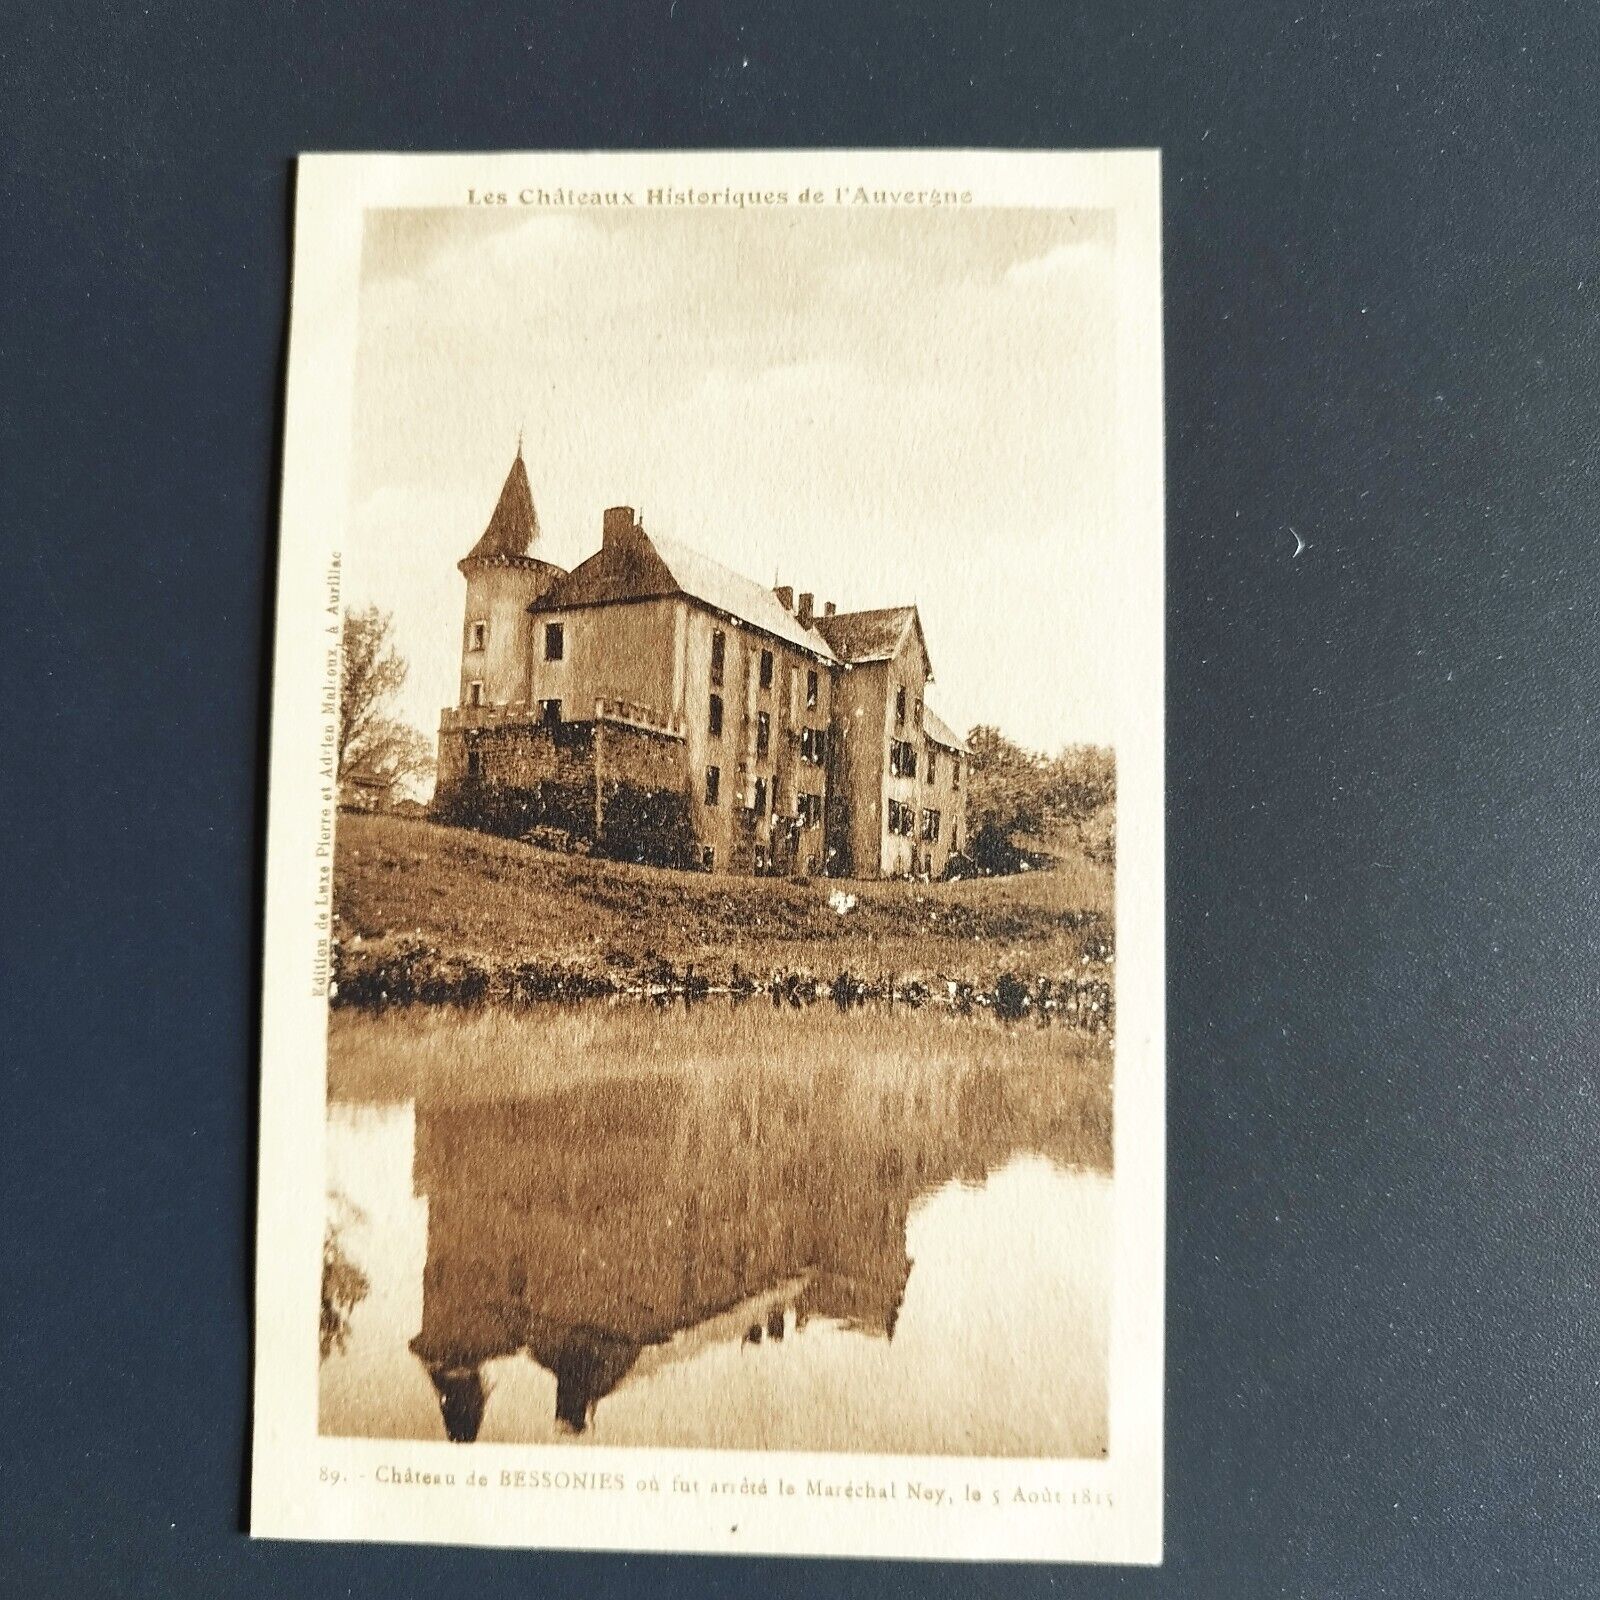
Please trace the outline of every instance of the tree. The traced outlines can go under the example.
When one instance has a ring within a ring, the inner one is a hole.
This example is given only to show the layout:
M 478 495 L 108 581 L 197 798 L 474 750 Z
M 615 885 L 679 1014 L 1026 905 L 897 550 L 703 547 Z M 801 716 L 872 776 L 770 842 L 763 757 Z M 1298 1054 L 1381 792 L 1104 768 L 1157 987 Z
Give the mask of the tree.
M 969 731 L 968 853 L 981 871 L 999 873 L 1015 872 L 1028 856 L 1037 856 L 1036 841 L 1069 832 L 1081 834 L 1080 826 L 1115 799 L 1115 758 L 1111 750 L 1089 745 L 1068 746 L 1051 758 L 1022 747 L 991 725 L 978 725 Z
M 329 1194 L 337 1212 L 325 1224 L 319 1343 L 320 1357 L 325 1360 L 336 1351 L 343 1353 L 349 1341 L 351 1313 L 370 1293 L 370 1279 L 343 1249 L 343 1236 L 346 1224 L 366 1222 L 365 1214 L 342 1194 Z
M 974 833 L 987 826 L 1006 836 L 1016 832 L 1038 834 L 1046 820 L 1047 766 L 1043 757 L 1016 744 L 991 725 L 977 725 L 968 734 L 970 785 L 967 810 L 970 830 Z
M 336 771 L 342 788 L 348 793 L 358 791 L 380 805 L 391 802 L 399 790 L 433 771 L 433 744 L 421 732 L 389 715 L 391 704 L 406 680 L 409 667 L 393 646 L 392 615 L 370 605 L 363 610 L 346 610 L 344 620 Z

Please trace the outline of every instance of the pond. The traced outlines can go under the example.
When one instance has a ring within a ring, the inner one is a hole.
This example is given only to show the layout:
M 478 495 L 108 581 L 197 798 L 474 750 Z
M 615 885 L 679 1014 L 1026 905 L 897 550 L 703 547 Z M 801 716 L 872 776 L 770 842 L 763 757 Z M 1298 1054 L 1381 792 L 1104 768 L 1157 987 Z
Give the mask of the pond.
M 998 1456 L 1100 1456 L 1107 1450 L 1106 1365 L 1112 1232 L 1109 1045 L 1069 1030 L 898 1008 L 841 1013 L 714 1001 L 687 1009 L 631 1003 L 475 1011 L 423 1008 L 335 1016 L 330 1041 L 321 1431 L 338 1436 Z

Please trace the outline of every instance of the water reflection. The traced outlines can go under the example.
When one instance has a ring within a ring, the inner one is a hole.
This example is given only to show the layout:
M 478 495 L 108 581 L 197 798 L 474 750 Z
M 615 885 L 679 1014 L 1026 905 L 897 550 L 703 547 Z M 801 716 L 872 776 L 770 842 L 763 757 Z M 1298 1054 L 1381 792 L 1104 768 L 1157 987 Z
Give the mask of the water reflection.
M 365 1273 L 352 1261 L 345 1248 L 344 1235 L 350 1224 L 364 1220 L 361 1213 L 342 1195 L 333 1193 L 330 1197 L 330 1215 L 325 1227 L 323 1251 L 319 1351 L 323 1361 L 334 1351 L 344 1352 L 349 1343 L 351 1314 L 371 1290 Z
M 1104 1221 L 1109 1139 L 1105 1062 L 1050 1035 L 1022 1041 L 954 1019 L 890 1019 L 878 1050 L 864 1051 L 860 1018 L 815 1022 L 762 1008 L 668 1016 L 640 1011 L 592 1018 L 364 1019 L 339 1047 L 415 1057 L 410 1143 L 412 1199 L 425 1202 L 418 1309 L 390 1282 L 390 1315 L 368 1337 L 388 1344 L 385 1380 L 369 1362 L 367 1405 L 345 1393 L 340 1431 L 425 1434 L 413 1407 L 395 1406 L 394 1348 L 401 1338 L 426 1375 L 446 1437 L 574 1438 L 604 1431 L 612 1442 L 743 1444 L 751 1447 L 913 1449 L 953 1429 L 943 1448 L 1004 1452 L 1041 1433 L 1026 1412 L 1051 1399 L 1050 1362 L 1065 1369 L 1054 1386 L 1075 1408 L 1036 1448 L 1103 1447 Z M 407 1207 L 383 1203 L 404 1136 L 383 1119 L 340 1123 L 333 1123 L 346 1183 L 367 1188 L 366 1272 L 398 1281 Z M 922 1298 L 910 1294 L 914 1239 L 931 1261 Z M 530 1393 L 523 1356 L 546 1376 Z M 366 1309 L 351 1313 L 359 1341 Z

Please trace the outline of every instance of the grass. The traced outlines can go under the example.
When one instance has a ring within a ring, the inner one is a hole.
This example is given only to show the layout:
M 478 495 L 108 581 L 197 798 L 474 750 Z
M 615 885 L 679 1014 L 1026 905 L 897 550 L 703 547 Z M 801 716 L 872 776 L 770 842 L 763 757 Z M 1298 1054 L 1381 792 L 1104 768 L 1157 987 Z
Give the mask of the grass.
M 405 945 L 426 947 L 432 958 L 493 968 L 550 968 L 614 986 L 665 969 L 719 982 L 803 971 L 825 978 L 846 970 L 868 981 L 962 982 L 987 989 L 1005 973 L 1107 979 L 1113 932 L 1112 868 L 1069 846 L 1051 869 L 1011 877 L 948 883 L 755 880 L 644 867 L 548 852 L 534 846 L 411 818 L 350 813 L 339 817 L 334 888 L 340 968 L 346 973 Z M 828 902 L 840 890 L 856 897 L 855 908 L 841 915 Z

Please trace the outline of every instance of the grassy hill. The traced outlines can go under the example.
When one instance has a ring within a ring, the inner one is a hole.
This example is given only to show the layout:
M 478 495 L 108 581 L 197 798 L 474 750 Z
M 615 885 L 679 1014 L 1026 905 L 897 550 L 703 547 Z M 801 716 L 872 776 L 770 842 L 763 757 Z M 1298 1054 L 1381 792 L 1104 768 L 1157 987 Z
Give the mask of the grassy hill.
M 1107 979 L 1113 935 L 1112 868 L 1079 850 L 1063 854 L 1050 870 L 950 884 L 757 880 L 642 867 L 564 854 L 419 819 L 349 813 L 338 818 L 335 873 L 336 971 L 344 998 L 368 998 L 398 983 L 415 987 L 417 971 L 440 973 L 440 998 L 450 995 L 450 974 L 482 974 L 491 991 L 525 974 L 528 992 L 538 992 L 542 975 L 556 992 L 592 992 L 682 981 L 686 975 L 718 985 L 807 973 L 825 983 L 846 972 L 873 987 L 966 984 L 988 991 L 1007 973 L 1079 983 Z M 829 897 L 853 895 L 854 906 L 841 914 Z

